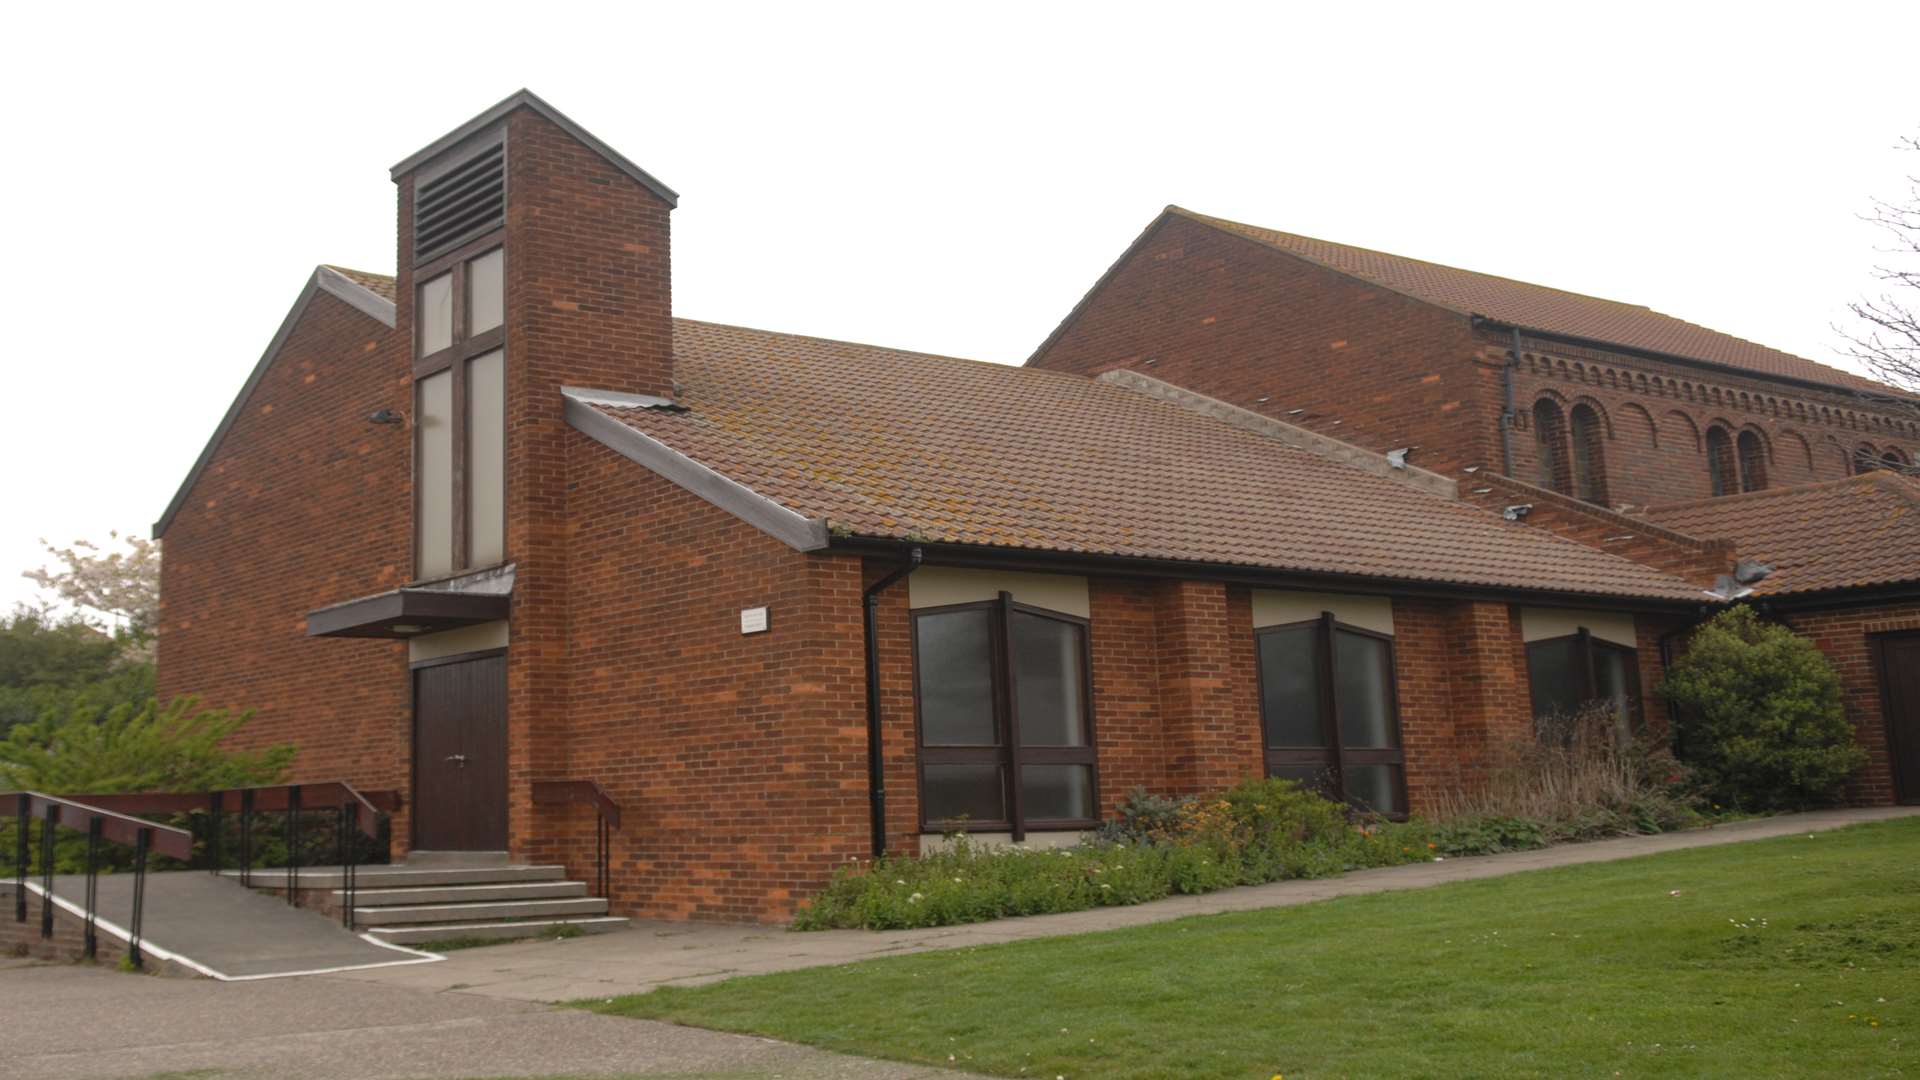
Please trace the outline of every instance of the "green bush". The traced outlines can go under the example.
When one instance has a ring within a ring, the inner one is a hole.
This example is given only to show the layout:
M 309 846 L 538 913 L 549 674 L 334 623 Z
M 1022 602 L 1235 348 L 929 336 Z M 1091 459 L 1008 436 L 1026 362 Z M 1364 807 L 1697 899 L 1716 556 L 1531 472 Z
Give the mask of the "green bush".
M 1716 804 L 1747 810 L 1795 809 L 1834 801 L 1849 775 L 1866 760 L 1846 716 L 1839 677 L 1816 645 L 1781 625 L 1766 623 L 1746 607 L 1726 611 L 1692 633 L 1684 655 L 1673 665 L 1659 691 L 1676 709 L 1680 723 L 1679 747 L 1700 791 Z
M 14 727 L 0 743 L 0 791 L 31 790 L 53 795 L 204 791 L 271 784 L 282 781 L 295 752 L 291 744 L 250 751 L 227 750 L 220 744 L 244 725 L 252 714 L 199 709 L 194 698 L 182 697 L 162 709 L 153 699 L 138 707 L 124 703 L 101 712 L 83 708 L 57 719 L 52 714 Z M 57 831 L 55 868 L 60 873 L 81 872 L 85 864 L 85 836 L 73 830 Z M 0 825 L 0 858 L 12 858 L 16 824 L 10 815 Z M 116 845 L 107 845 L 108 869 L 130 865 L 128 851 Z M 262 859 L 270 857 L 279 838 L 262 835 Z
M 846 868 L 796 916 L 795 929 L 847 928 L 892 929 L 935 926 L 1146 902 L 1173 894 L 1200 894 L 1239 885 L 1336 874 L 1347 870 L 1431 859 L 1423 827 L 1353 819 L 1346 808 L 1285 780 L 1249 780 L 1212 799 L 1172 798 L 1136 791 L 1121 803 L 1120 816 L 1083 845 L 1051 850 L 984 846 L 961 835 L 944 850 L 919 857 L 890 857 Z

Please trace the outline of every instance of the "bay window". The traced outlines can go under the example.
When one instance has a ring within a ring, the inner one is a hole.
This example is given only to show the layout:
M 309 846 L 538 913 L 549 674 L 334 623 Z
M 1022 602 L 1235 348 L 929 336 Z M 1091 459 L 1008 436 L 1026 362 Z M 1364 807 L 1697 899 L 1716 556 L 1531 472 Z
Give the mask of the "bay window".
M 1029 829 L 1086 828 L 1096 823 L 1095 756 L 1091 732 L 1090 671 L 1086 621 L 1078 617 L 1017 603 L 1005 592 L 995 600 L 914 610 L 913 645 L 919 752 L 921 822 L 923 829 L 960 828 L 1011 832 L 1017 842 Z
M 415 310 L 415 578 L 426 579 L 497 564 L 505 558 L 505 466 L 504 253 L 497 241 L 483 240 L 424 267 L 416 273 Z
M 1261 708 L 1267 776 L 1292 779 L 1362 809 L 1397 817 L 1405 814 L 1404 754 L 1399 730 L 1391 637 L 1340 623 L 1329 611 L 1316 620 L 1258 629 L 1256 635 Z
M 1584 626 L 1574 634 L 1530 642 L 1526 647 L 1532 709 L 1537 730 L 1543 739 L 1564 741 L 1572 737 L 1569 721 L 1585 707 L 1603 702 L 1611 711 L 1616 739 L 1629 739 L 1637 726 L 1641 705 L 1637 650 L 1631 647 L 1597 638 Z

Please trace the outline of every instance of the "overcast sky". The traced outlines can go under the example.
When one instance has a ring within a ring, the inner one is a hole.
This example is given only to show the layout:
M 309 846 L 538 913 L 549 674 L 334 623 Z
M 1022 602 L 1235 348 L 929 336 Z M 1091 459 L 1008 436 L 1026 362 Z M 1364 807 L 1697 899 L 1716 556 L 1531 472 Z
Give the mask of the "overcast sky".
M 1920 126 L 1911 55 L 1920 6 L 1622 4 L 1420 5 L 994 4 L 767 5 L 575 6 L 545 1 L 519 4 L 21 6 L 9 13 L 0 71 L 12 107 L 0 184 L 6 210 L 0 424 L 7 490 L 0 522 L 0 606 L 36 595 L 17 572 L 44 562 L 36 542 L 146 530 L 162 511 L 317 262 L 392 273 L 395 247 L 391 164 L 525 85 L 682 193 L 673 219 L 675 308 L 687 316 L 1018 364 L 1164 204 L 1638 303 L 1821 361 L 1834 362 L 1845 302 L 1868 288 L 1879 237 L 1855 218 L 1874 195 L 1897 196 L 1920 163 L 1891 149 Z

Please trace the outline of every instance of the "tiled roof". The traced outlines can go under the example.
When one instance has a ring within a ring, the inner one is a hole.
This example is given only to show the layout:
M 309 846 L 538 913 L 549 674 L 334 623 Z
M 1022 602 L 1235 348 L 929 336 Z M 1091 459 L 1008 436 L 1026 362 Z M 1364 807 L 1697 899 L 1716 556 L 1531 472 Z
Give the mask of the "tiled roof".
M 1648 508 L 1644 515 L 1660 525 L 1703 538 L 1733 540 L 1740 555 L 1776 567 L 1773 573 L 1754 586 L 1757 594 L 1780 594 L 1920 581 L 1920 482 L 1883 471 L 1841 480 Z
M 396 299 L 396 283 L 393 277 L 326 264 L 328 268 L 385 299 L 392 301 Z
M 676 401 L 686 412 L 597 404 L 599 410 L 789 509 L 860 536 L 1238 565 L 1300 572 L 1557 592 L 1694 600 L 1703 592 L 1687 582 L 1427 491 L 1121 386 L 1075 375 L 964 360 L 683 320 L 675 320 Z
M 1885 385 L 1821 363 L 1706 328 L 1641 306 L 1574 293 L 1534 284 L 1226 220 L 1170 206 L 1169 211 L 1301 257 L 1328 268 L 1460 313 L 1549 332 L 1663 353 L 1773 375 L 1884 394 L 1896 392 Z

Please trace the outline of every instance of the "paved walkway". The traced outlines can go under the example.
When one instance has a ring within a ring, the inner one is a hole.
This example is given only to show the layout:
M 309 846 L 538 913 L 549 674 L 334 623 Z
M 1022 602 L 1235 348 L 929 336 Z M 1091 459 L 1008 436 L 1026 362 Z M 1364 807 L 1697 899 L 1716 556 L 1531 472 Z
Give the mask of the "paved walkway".
M 462 994 L 440 994 L 348 982 L 328 977 L 238 983 L 156 978 L 76 965 L 20 966 L 0 961 L 0 1078 L 7 1080 L 77 1080 L 203 1076 L 232 1080 L 414 1080 L 488 1077 L 703 1077 L 733 1080 L 955 1080 L 949 1072 L 843 1056 L 770 1040 Z
M 1542 850 L 1361 871 L 1323 880 L 1283 882 L 1137 905 L 934 929 L 891 932 L 852 931 L 792 932 L 773 927 L 638 922 L 628 931 L 565 941 L 506 945 L 455 952 L 444 963 L 353 972 L 324 978 L 526 1001 L 560 1001 L 641 992 L 665 985 L 692 985 L 745 975 L 844 963 L 875 957 L 982 945 L 1119 928 L 1198 915 L 1297 905 L 1344 896 L 1418 888 L 1547 868 L 1623 859 L 1656 853 L 1834 829 L 1857 823 L 1920 815 L 1920 807 L 1833 810 L 1752 820 L 1689 832 L 1567 845 Z

